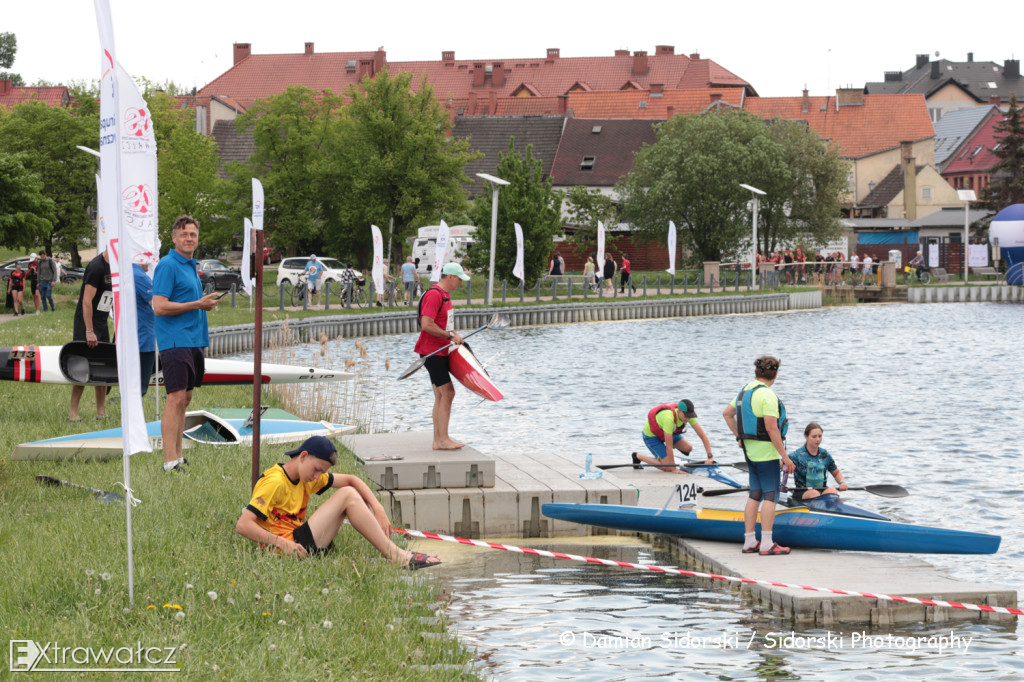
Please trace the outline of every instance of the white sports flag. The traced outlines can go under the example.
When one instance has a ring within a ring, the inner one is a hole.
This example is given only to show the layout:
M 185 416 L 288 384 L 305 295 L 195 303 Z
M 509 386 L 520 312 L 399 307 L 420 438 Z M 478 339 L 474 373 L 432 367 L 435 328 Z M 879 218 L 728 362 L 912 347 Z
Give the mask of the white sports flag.
M 602 222 L 598 220 L 597 239 L 597 262 L 596 267 L 598 272 L 602 272 L 602 270 L 605 258 L 605 229 Z
M 253 275 L 250 271 L 251 256 L 253 253 L 254 244 L 253 239 L 253 224 L 249 218 L 244 218 L 244 233 L 241 271 L 244 291 L 251 296 L 254 279 Z
M 435 245 L 435 253 L 434 266 L 431 278 L 431 281 L 438 282 L 445 262 L 450 236 L 450 231 L 446 222 L 442 220 L 438 229 Z
M 371 229 L 374 254 L 373 252 L 372 278 L 377 295 L 383 294 L 384 283 L 383 276 L 383 241 L 381 232 L 378 226 L 371 224 Z
M 514 227 L 516 239 L 516 261 L 513 270 L 514 275 L 524 282 L 524 239 L 522 229 L 519 223 L 514 223 Z
M 253 207 L 252 214 L 252 224 L 256 230 L 264 230 L 264 191 L 260 180 L 256 178 L 252 178 Z
M 669 260 L 669 266 L 666 271 L 671 274 L 675 274 L 676 267 L 675 266 L 677 246 L 677 232 L 676 227 L 673 221 L 669 221 L 669 226 L 667 240 L 667 244 Z

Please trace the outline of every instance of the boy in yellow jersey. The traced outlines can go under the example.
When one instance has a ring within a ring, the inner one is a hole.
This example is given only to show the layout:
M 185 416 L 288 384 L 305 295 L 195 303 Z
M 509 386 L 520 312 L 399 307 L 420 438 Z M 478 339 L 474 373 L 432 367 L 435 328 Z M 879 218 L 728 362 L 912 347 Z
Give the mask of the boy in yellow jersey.
M 337 462 L 337 452 L 332 442 L 324 436 L 312 436 L 297 449 L 284 453 L 292 458 L 286 463 L 277 465 L 265 471 L 257 482 L 250 501 L 236 524 L 237 533 L 263 546 L 274 546 L 283 553 L 303 557 L 324 554 L 330 549 L 342 523 L 346 520 L 391 562 L 413 570 L 441 564 L 437 556 L 402 549 L 390 541 L 391 526 L 385 511 L 364 482 L 355 476 L 328 473 L 328 469 Z M 330 488 L 338 489 L 307 519 L 306 511 L 311 493 L 321 494 Z

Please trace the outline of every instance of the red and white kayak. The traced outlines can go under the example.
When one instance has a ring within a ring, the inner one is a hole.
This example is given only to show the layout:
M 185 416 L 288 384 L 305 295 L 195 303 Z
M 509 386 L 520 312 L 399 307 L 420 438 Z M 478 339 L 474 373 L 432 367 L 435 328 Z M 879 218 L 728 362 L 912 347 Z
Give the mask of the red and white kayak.
M 37 383 L 96 385 L 116 385 L 118 381 L 115 344 L 101 343 L 90 349 L 86 342 L 76 341 L 60 346 L 26 346 L 0 347 L 0 380 Z M 261 384 L 299 383 L 315 381 L 341 381 L 351 379 L 353 374 L 332 369 L 263 363 L 261 367 Z M 254 363 L 250 361 L 236 361 L 208 358 L 205 363 L 204 385 L 239 385 L 252 384 L 254 379 Z M 158 372 L 151 381 L 151 385 L 163 384 L 162 373 Z
M 486 400 L 500 401 L 504 396 L 491 379 L 470 348 L 468 343 L 464 343 L 449 354 L 449 371 L 465 387 Z

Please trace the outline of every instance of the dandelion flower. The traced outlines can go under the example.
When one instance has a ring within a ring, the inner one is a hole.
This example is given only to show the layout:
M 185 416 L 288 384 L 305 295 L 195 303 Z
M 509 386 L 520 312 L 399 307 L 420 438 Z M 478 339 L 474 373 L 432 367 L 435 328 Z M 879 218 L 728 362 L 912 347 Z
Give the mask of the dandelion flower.
M 186 614 L 182 611 L 180 611 L 175 614 L 175 620 L 180 621 L 184 619 Z
M 101 594 L 101 590 L 100 588 L 96 588 L 93 593 L 97 595 Z
M 156 606 L 151 604 L 146 607 L 148 609 L 146 610 L 152 609 L 156 609 Z
M 90 577 L 95 574 L 95 571 L 92 569 L 86 569 L 85 572 L 86 576 L 88 576 Z
M 321 591 L 322 594 L 325 595 L 329 594 L 329 588 L 324 587 Z
M 329 620 L 324 620 L 322 624 L 323 628 L 327 629 L 331 629 L 333 626 L 332 622 Z
M 122 610 L 123 614 L 129 614 L 131 610 L 130 608 L 126 607 L 125 606 Z
M 278 621 L 278 625 L 282 626 L 286 626 L 287 624 L 285 620 L 281 619 Z
M 271 651 L 276 651 L 277 648 L 275 644 L 271 643 L 270 645 L 269 643 L 268 650 Z
M 227 600 L 226 600 L 229 605 L 234 605 L 235 601 L 230 597 L 228 597 Z
M 261 598 L 261 594 L 260 592 L 256 592 L 254 596 L 256 600 L 260 600 Z
M 172 609 L 181 610 L 182 608 L 180 605 L 168 603 L 163 606 L 163 608 L 168 608 Z
M 233 586 L 237 584 L 237 581 L 234 579 L 233 578 L 230 582 L 231 585 Z
M 194 588 L 193 584 L 189 583 L 186 584 L 186 589 L 190 591 L 192 591 Z
M 262 616 L 270 616 L 273 615 L 269 612 L 264 612 L 263 611 Z
M 394 629 L 394 625 L 390 623 L 388 623 L 387 625 L 386 623 L 386 628 L 391 631 L 395 630 Z
M 289 593 L 286 593 L 283 598 L 283 602 L 291 604 L 290 603 L 294 602 L 294 596 Z
M 217 593 L 214 591 L 209 591 L 208 590 L 207 595 L 211 601 L 215 601 L 219 598 L 218 597 Z
M 107 572 L 105 572 L 100 575 L 101 579 L 105 581 L 109 581 L 111 578 L 111 574 Z

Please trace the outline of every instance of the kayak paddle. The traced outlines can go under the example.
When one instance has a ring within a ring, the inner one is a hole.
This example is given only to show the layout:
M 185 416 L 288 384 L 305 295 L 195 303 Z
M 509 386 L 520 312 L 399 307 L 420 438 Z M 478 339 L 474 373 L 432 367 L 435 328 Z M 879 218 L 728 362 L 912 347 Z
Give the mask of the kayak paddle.
M 703 462 L 688 462 L 679 464 L 667 465 L 661 465 L 643 464 L 642 462 L 639 464 L 624 464 L 600 465 L 596 468 L 604 469 L 608 469 L 632 467 L 636 466 L 642 468 L 645 466 L 655 468 L 678 468 L 687 469 L 717 467 L 733 467 L 745 471 L 749 468 L 746 462 L 724 463 L 707 464 Z
M 488 323 L 469 333 L 463 336 L 463 340 L 485 329 L 498 330 L 508 328 L 511 319 L 506 316 L 495 314 Z M 425 363 L 426 359 L 440 352 L 454 348 L 457 344 L 451 343 L 429 354 L 422 357 L 410 365 L 398 378 L 398 380 L 404 380 L 420 369 Z
M 93 493 L 102 501 L 106 503 L 120 502 L 124 499 L 122 495 L 114 492 L 106 491 L 91 487 L 72 483 L 68 481 L 45 475 L 37 475 L 36 480 L 44 484 L 51 486 L 58 486 L 63 485 L 76 488 L 84 489 Z
M 839 492 L 856 491 L 865 491 L 875 495 L 891 498 L 899 498 L 909 496 L 909 491 L 901 486 L 889 484 L 879 484 L 860 487 L 850 487 L 845 491 Z M 750 488 L 741 488 L 737 489 L 730 489 L 714 490 L 705 492 L 703 496 L 716 496 L 748 491 Z M 819 491 L 824 490 L 819 488 Z

